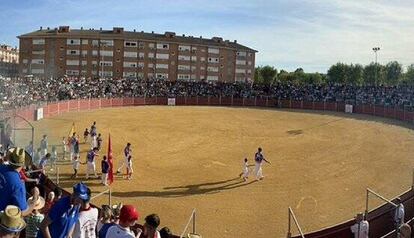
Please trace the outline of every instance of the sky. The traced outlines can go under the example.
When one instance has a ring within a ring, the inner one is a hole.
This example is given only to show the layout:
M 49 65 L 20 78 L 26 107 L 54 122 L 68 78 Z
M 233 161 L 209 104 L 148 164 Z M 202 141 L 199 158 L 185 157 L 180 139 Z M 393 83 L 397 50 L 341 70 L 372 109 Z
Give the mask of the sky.
M 148 1 L 127 0 L 1 0 L 0 23 L 0 42 L 18 47 L 18 35 L 38 30 L 40 26 L 53 28 L 67 24 L 72 28 L 96 28 L 111 29 L 115 26 L 120 26 L 127 30 L 132 30 L 161 33 L 172 31 L 179 35 L 187 35 L 208 37 L 219 36 L 229 40 L 235 40 L 244 45 L 257 50 L 256 66 L 269 65 L 292 72 L 297 68 L 302 68 L 307 72 L 326 72 L 330 66 L 338 62 L 368 64 L 376 59 L 372 47 L 380 47 L 378 54 L 378 62 L 383 64 L 396 60 L 406 66 L 414 62 L 414 5 L 411 0 L 275 0 L 155 0 Z

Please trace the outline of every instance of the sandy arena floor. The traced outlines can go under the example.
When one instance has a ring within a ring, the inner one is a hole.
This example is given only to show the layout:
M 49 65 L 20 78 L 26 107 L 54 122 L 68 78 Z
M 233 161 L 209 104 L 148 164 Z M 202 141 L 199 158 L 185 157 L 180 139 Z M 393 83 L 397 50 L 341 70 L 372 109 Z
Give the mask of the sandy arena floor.
M 89 112 L 69 113 L 55 118 L 42 120 L 34 123 L 38 140 L 42 134 L 48 134 L 50 142 L 60 144 L 63 136 L 67 136 L 73 121 L 79 134 L 96 120 L 98 131 L 104 135 L 104 149 L 101 154 L 106 153 L 108 132 L 112 137 L 116 168 L 122 160 L 122 149 L 128 141 L 132 143 L 134 159 L 134 177 L 130 182 L 119 177 L 112 186 L 114 202 L 130 203 L 136 205 L 141 214 L 139 222 L 143 223 L 143 218 L 150 213 L 158 213 L 161 218 L 161 227 L 168 226 L 177 234 L 181 233 L 193 208 L 197 208 L 197 231 L 205 237 L 215 238 L 224 237 L 285 237 L 287 230 L 287 212 L 289 205 L 293 208 L 302 227 L 306 232 L 332 225 L 350 218 L 365 207 L 365 189 L 369 187 L 389 198 L 396 196 L 410 187 L 414 149 L 414 132 L 397 122 L 365 116 L 348 117 L 344 114 L 239 108 L 191 107 L 155 107 L 133 107 L 97 110 Z M 253 156 L 258 146 L 263 148 L 265 157 L 273 163 L 263 165 L 265 180 L 256 183 L 252 176 L 247 183 L 237 177 L 241 171 L 244 157 L 248 157 L 250 164 L 254 165 Z M 75 181 L 68 179 L 72 166 L 62 166 L 61 187 L 70 188 Z M 96 179 L 87 182 L 95 193 L 104 189 Z M 85 161 L 85 152 L 90 146 L 81 144 L 81 160 Z M 108 201 L 103 197 L 93 201 L 97 204 Z M 371 199 L 371 208 L 379 204 L 376 199 Z M 83 179 L 86 167 L 82 166 L 80 172 Z M 97 165 L 100 171 L 100 160 Z M 16 137 L 22 137 L 23 132 Z

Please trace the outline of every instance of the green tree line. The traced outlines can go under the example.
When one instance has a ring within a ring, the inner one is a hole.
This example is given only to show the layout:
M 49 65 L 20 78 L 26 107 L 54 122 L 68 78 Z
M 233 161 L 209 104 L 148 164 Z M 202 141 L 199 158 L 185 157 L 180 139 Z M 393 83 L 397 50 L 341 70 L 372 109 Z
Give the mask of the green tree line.
M 301 68 L 296 69 L 294 72 L 288 72 L 284 70 L 279 71 L 275 68 L 271 66 L 262 66 L 256 67 L 254 78 L 255 83 L 262 84 L 271 85 L 275 83 L 313 84 L 339 83 L 343 84 L 356 85 L 414 85 L 414 64 L 410 65 L 404 70 L 402 65 L 395 60 L 384 65 L 372 63 L 365 66 L 358 64 L 350 64 L 338 63 L 330 67 L 326 74 L 318 73 L 307 73 Z

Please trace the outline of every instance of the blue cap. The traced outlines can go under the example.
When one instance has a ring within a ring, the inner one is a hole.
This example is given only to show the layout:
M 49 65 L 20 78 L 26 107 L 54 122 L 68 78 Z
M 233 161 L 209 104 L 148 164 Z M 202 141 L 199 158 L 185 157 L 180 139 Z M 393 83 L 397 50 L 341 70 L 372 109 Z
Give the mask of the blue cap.
M 88 187 L 83 183 L 82 182 L 75 184 L 73 187 L 73 194 L 83 200 L 89 200 Z

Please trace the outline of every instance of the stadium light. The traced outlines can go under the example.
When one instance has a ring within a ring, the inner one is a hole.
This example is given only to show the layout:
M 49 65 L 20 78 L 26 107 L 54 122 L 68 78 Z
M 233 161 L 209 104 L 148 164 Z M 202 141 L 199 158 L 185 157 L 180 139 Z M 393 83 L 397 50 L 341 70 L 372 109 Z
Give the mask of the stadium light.
M 375 85 L 377 85 L 377 79 L 378 81 L 377 76 L 378 67 L 377 58 L 377 54 L 379 53 L 377 53 L 380 49 L 380 47 L 375 47 L 371 50 L 373 50 L 375 54 Z

